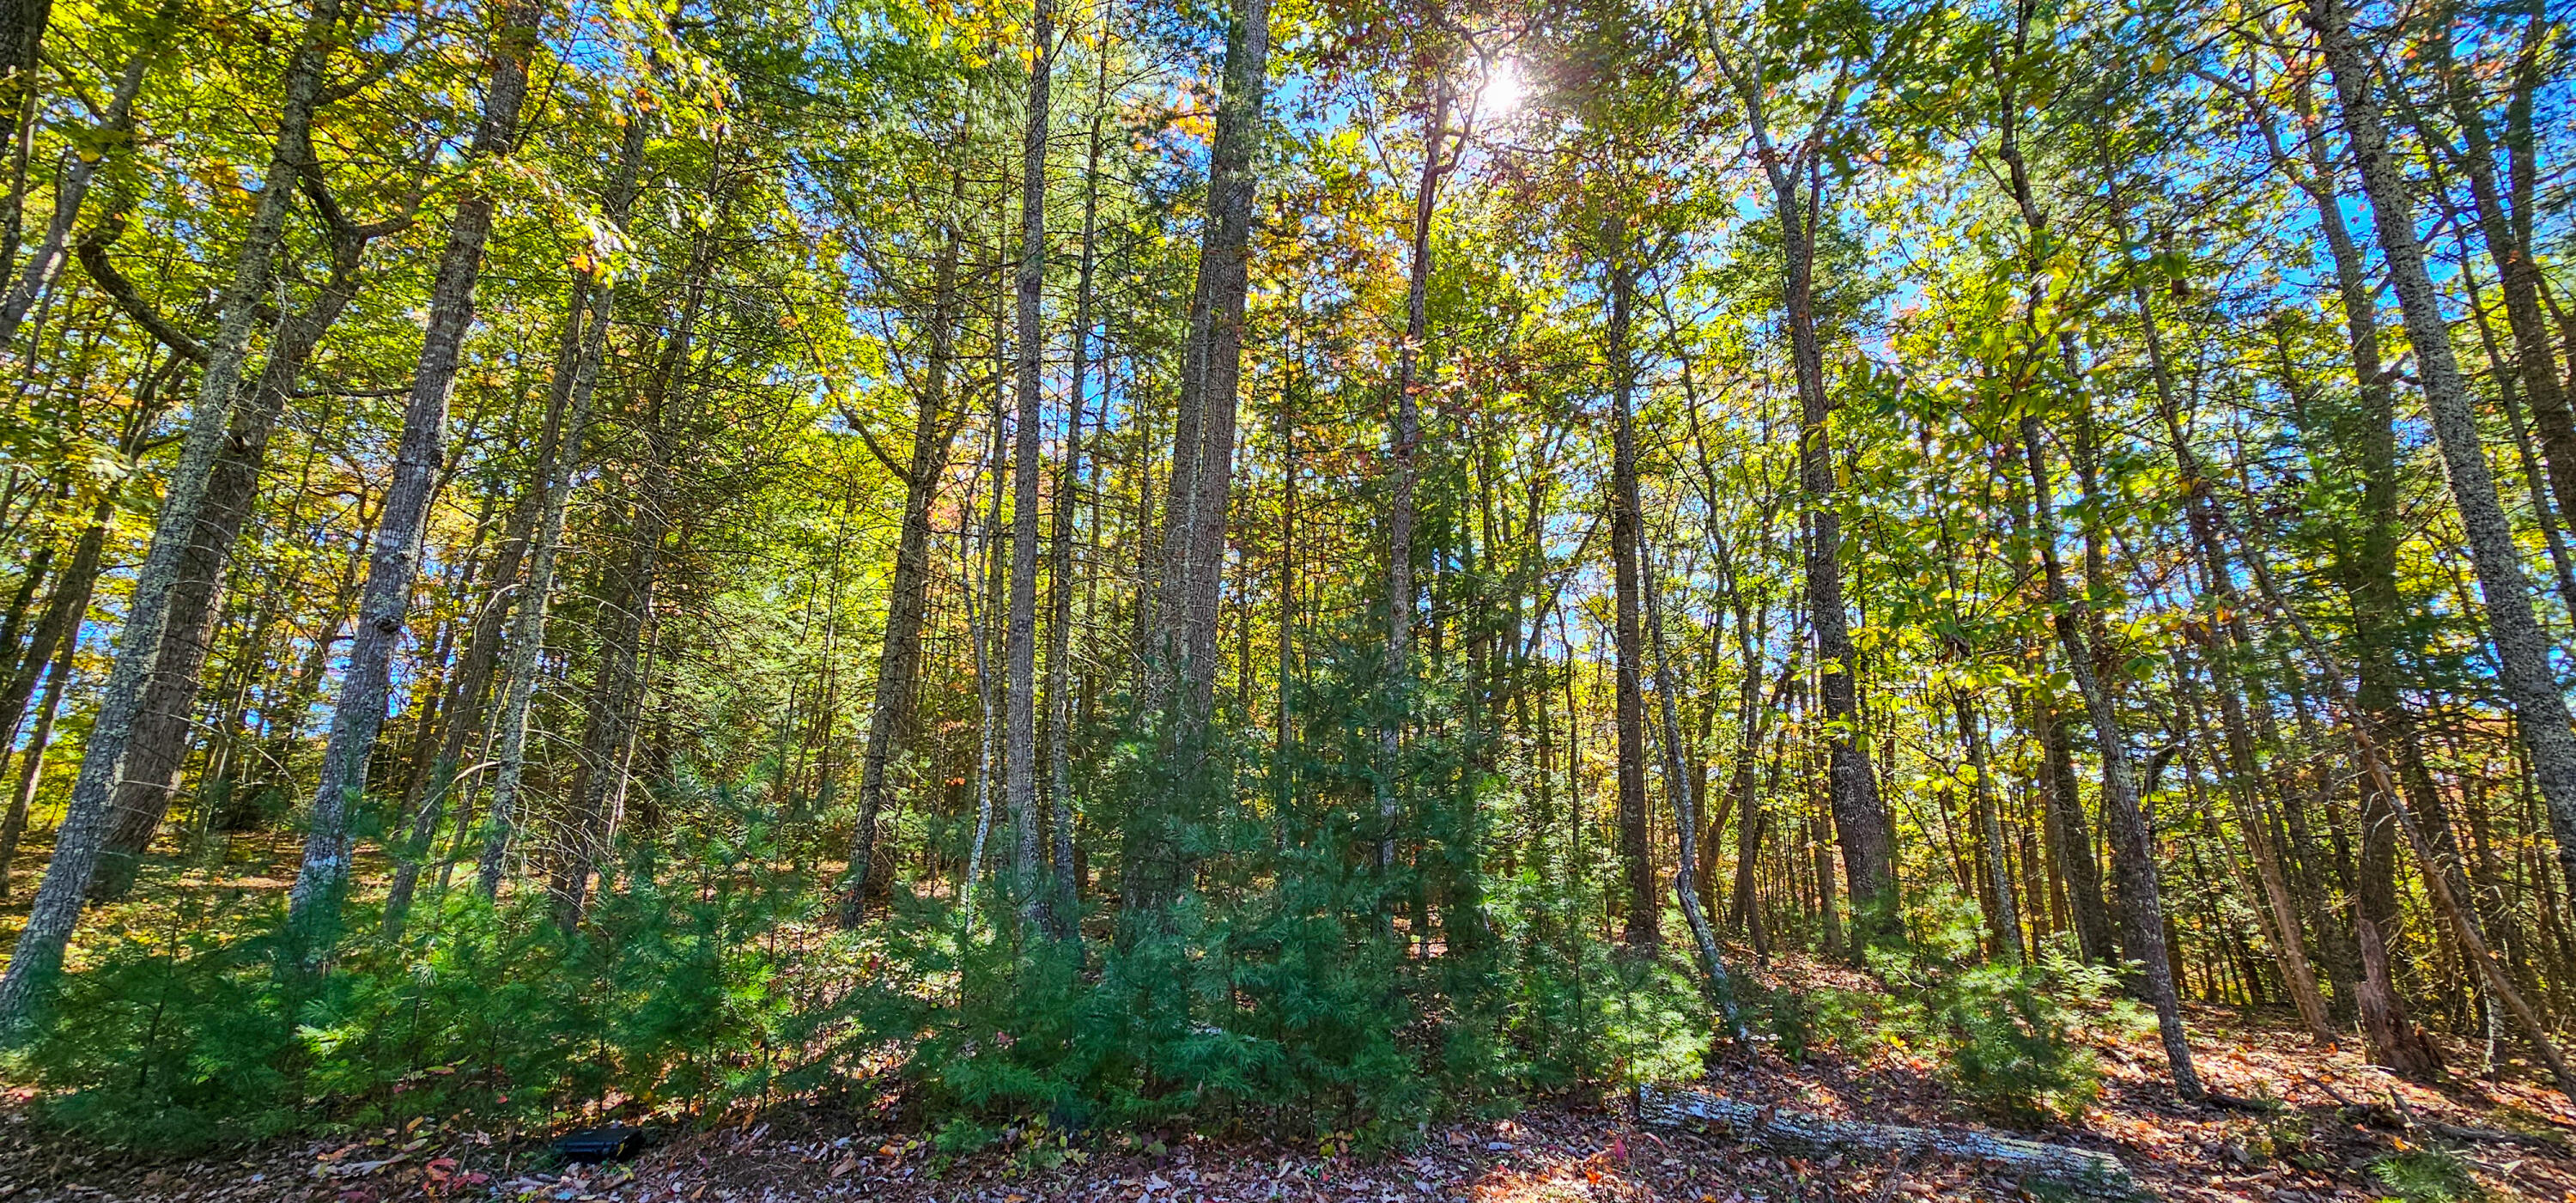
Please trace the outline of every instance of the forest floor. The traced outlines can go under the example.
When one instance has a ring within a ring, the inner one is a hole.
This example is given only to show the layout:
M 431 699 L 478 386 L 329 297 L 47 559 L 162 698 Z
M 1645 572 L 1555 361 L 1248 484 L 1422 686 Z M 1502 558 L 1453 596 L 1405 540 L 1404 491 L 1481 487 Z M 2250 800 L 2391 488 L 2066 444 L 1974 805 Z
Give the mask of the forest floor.
M 1566 1203 L 1578 1200 L 1652 1200 L 1685 1203 L 1907 1203 L 1928 1198 L 2049 1199 L 2066 1194 L 1962 1162 L 1851 1154 L 1809 1157 L 1706 1133 L 1641 1123 L 1624 1095 L 1536 1100 L 1508 1119 L 1434 1127 L 1413 1150 L 1373 1159 L 1258 1141 L 1192 1137 L 1079 1139 L 1049 1168 L 1025 1146 L 940 1158 L 891 1093 L 862 1108 L 794 1102 L 737 1111 L 692 1130 L 652 1132 L 654 1143 L 631 1161 L 589 1168 L 562 1165 L 541 1136 L 438 1125 L 283 1141 L 191 1160 L 148 1160 L 75 1145 L 41 1129 L 20 1090 L 0 1100 L 0 1203 L 175 1200 L 352 1203 L 498 1199 L 545 1203 L 760 1203 L 811 1198 L 953 1203 L 1316 1201 L 1320 1203 Z M 2576 1109 L 2537 1082 L 2460 1079 L 2440 1089 L 2405 1082 L 2367 1065 L 2353 1047 L 2316 1048 L 2278 1014 L 2198 1007 L 2190 1014 L 2202 1071 L 2215 1090 L 2282 1103 L 2274 1114 L 2182 1106 L 2160 1080 L 2161 1058 L 2150 1036 L 2102 1040 L 2103 1095 L 2079 1121 L 2021 1135 L 2118 1156 L 2150 1196 L 2176 1200 L 2370 1201 L 2401 1195 L 2373 1172 L 2382 1159 L 2414 1155 L 2476 1180 L 2454 1198 L 2576 1200 L 2576 1154 L 2535 1141 L 2468 1140 L 2432 1134 L 2432 1124 L 2576 1137 Z M 1795 1066 L 1768 1054 L 1718 1069 L 1697 1087 L 1767 1106 L 1889 1124 L 1978 1129 L 1969 1112 L 1940 1088 L 1922 1061 L 1891 1050 L 1864 1064 L 1826 1053 Z

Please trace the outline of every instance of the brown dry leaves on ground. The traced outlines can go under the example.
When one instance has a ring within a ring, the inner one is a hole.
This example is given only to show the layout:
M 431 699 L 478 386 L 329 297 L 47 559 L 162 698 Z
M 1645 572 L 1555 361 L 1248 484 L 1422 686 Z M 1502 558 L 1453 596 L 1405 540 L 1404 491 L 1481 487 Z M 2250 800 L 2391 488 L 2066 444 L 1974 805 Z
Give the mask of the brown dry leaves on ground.
M 587 1168 L 554 1165 L 542 1139 L 423 1125 L 173 1162 L 139 1161 L 44 1134 L 21 1091 L 0 1115 L 0 1203 L 161 1200 L 377 1203 L 514 1200 L 536 1203 L 758 1203 L 810 1199 L 886 1200 L 890 1203 L 1053 1203 L 1071 1199 L 1132 1203 L 1554 1203 L 1647 1200 L 1681 1203 L 1907 1203 L 1928 1198 L 2036 1199 L 2050 1196 L 1968 1164 L 1799 1155 L 1700 1132 L 1639 1126 L 1620 1096 L 1542 1099 L 1508 1120 L 1434 1127 L 1414 1150 L 1376 1159 L 1257 1141 L 1182 1136 L 1077 1138 L 1044 1154 L 1029 1135 L 967 1158 L 943 1158 L 902 1122 L 897 1098 L 860 1111 L 787 1103 L 672 1134 L 626 1164 Z M 2388 1196 L 2370 1172 L 2374 1159 L 2435 1144 L 2452 1150 L 2492 1199 L 2576 1200 L 2576 1157 L 2536 1144 L 2445 1140 L 2410 1122 L 2576 1135 L 2576 1114 L 2559 1095 L 2529 1081 L 2457 1081 L 2445 1090 L 2410 1084 L 2367 1066 L 2352 1047 L 2319 1049 L 2268 1017 L 2203 1009 L 2192 1016 L 2204 1074 L 2216 1090 L 2284 1104 L 2274 1115 L 2180 1105 L 2160 1082 L 2161 1059 L 2148 1041 L 2104 1044 L 2104 1095 L 2081 1122 L 2032 1135 L 2118 1155 L 2149 1193 L 2166 1199 L 2360 1203 Z M 1734 1097 L 1891 1124 L 1974 1124 L 1909 1057 L 1889 1053 L 1866 1065 L 1828 1056 L 1797 1066 L 1768 1055 L 1718 1069 L 1703 1086 Z

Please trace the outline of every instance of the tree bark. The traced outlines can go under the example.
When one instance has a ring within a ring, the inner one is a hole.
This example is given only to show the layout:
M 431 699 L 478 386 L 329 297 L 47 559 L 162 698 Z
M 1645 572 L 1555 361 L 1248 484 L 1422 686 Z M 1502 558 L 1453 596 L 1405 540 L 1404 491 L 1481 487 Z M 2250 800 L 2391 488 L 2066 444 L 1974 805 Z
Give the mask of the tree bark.
M 89 894 L 93 899 L 116 900 L 130 891 L 140 860 L 175 797 L 188 753 L 200 678 L 220 623 L 224 582 L 234 548 L 253 511 L 270 435 L 319 343 L 358 291 L 357 267 L 368 241 L 392 227 L 359 227 L 347 221 L 319 188 L 308 144 L 305 157 L 306 187 L 333 230 L 330 275 L 303 312 L 279 325 L 247 406 L 239 408 L 212 468 L 200 515 L 181 558 L 160 644 L 128 744 L 126 767 L 114 795 L 114 815 Z
M 1704 990 L 1727 1031 L 1739 1047 L 1749 1047 L 1752 1038 L 1737 1009 L 1732 983 L 1710 923 L 1700 887 L 1698 833 L 1699 809 L 1695 777 L 1685 770 L 1675 695 L 1677 688 L 1664 635 L 1659 590 L 1650 560 L 1640 547 L 1638 558 L 1649 562 L 1642 566 L 1641 582 L 1661 715 L 1666 790 L 1675 813 L 1679 860 L 1671 885 L 1691 933 L 1700 964 Z

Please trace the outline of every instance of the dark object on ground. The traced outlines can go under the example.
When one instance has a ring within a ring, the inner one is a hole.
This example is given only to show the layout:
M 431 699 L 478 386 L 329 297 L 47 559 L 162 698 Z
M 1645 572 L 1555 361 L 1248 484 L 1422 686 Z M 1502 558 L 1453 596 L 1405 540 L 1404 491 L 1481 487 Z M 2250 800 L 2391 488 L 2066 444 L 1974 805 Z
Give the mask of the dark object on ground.
M 612 1125 L 573 1132 L 555 1140 L 552 1149 L 567 1161 L 575 1163 L 596 1163 L 628 1158 L 641 1151 L 647 1143 L 645 1134 L 640 1130 L 622 1125 Z

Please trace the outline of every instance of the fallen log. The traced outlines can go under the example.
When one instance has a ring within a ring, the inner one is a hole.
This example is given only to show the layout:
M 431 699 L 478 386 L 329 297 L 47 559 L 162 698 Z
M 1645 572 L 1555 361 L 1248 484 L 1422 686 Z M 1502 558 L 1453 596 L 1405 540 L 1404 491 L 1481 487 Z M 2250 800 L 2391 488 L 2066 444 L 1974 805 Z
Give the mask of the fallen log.
M 1676 1127 L 1695 1121 L 1723 1128 L 1738 1140 L 1819 1150 L 1934 1156 L 1999 1166 L 2024 1177 L 2045 1180 L 2117 1195 L 2135 1194 L 2138 1188 L 2122 1161 L 2108 1154 L 1961 1129 L 1921 1128 L 1837 1119 L 1770 1106 L 1728 1099 L 1701 1091 L 1644 1087 L 1638 1092 L 1640 1116 L 1647 1122 Z

